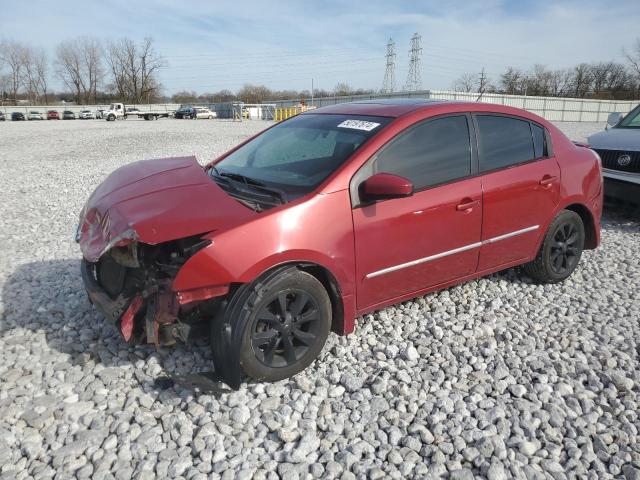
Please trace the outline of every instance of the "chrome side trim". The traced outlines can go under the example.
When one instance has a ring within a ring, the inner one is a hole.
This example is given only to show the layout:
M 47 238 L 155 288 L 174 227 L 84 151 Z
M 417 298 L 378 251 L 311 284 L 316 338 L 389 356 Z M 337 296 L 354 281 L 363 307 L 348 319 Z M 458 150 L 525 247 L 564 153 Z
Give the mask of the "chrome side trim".
M 482 245 L 494 243 L 505 239 L 532 231 L 539 229 L 539 225 L 536 225 L 515 231 L 495 237 L 482 241 Z
M 412 261 L 387 268 L 367 274 L 365 278 L 373 278 L 377 276 L 409 267 L 458 253 L 480 247 L 483 244 L 480 242 L 475 243 L 437 254 L 422 258 Z
M 365 278 L 369 279 L 388 273 L 413 266 L 435 260 L 458 253 L 481 247 L 483 245 L 489 244 L 539 229 L 539 224 L 519 230 L 515 231 L 495 237 L 454 249 L 418 259 L 408 262 L 383 269 L 367 274 Z

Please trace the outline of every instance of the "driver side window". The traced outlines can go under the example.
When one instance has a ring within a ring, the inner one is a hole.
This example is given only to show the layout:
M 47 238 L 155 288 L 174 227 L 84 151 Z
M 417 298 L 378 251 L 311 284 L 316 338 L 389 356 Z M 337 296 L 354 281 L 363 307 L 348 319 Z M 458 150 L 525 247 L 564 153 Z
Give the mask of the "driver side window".
M 410 128 L 390 142 L 377 156 L 374 162 L 374 173 L 383 172 L 390 173 L 407 178 L 413 183 L 415 190 L 420 190 L 466 177 L 471 174 L 471 151 L 469 129 L 466 115 L 462 114 L 427 120 Z

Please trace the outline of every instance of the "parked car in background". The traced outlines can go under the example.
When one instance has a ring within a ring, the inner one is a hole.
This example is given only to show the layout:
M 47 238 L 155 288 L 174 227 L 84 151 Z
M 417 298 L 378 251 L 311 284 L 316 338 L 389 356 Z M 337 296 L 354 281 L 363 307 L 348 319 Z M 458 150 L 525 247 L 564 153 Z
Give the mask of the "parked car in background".
M 174 118 L 179 119 L 192 119 L 196 118 L 196 113 L 194 108 L 189 106 L 185 106 L 187 107 L 180 107 L 174 114 Z
M 95 113 L 95 118 L 98 119 L 103 119 L 104 117 L 104 112 L 107 110 L 103 109 L 98 109 Z
M 47 120 L 51 120 L 54 119 L 59 120 L 60 118 L 59 112 L 55 110 L 48 110 L 47 113 Z
M 24 113 L 20 112 L 12 112 L 11 116 L 11 120 L 14 121 L 22 121 L 26 120 Z
M 44 120 L 44 118 L 41 112 L 37 111 L 29 111 L 29 112 L 27 115 L 27 120 Z
M 261 381 L 276 381 L 296 374 L 310 364 L 321 351 L 331 329 L 343 335 L 353 331 L 358 316 L 419 295 L 518 265 L 536 282 L 557 283 L 569 277 L 577 267 L 583 250 L 599 246 L 602 203 L 602 178 L 599 158 L 591 149 L 573 144 L 551 123 L 527 111 L 499 105 L 407 99 L 340 104 L 297 115 L 262 132 L 203 168 L 193 156 L 135 162 L 115 170 L 90 196 L 81 213 L 76 238 L 83 252 L 82 277 L 92 303 L 112 321 L 129 343 L 144 342 L 161 346 L 186 340 L 202 325 L 210 333 L 216 374 L 238 389 L 242 373 Z
M 127 115 L 132 114 L 136 114 L 140 113 L 140 110 L 136 107 L 127 107 L 126 109 L 126 113 Z
M 195 107 L 195 114 L 196 118 L 203 119 L 201 118 L 208 119 L 212 119 L 217 117 L 217 116 L 216 112 L 214 112 L 204 107 Z
M 76 116 L 73 111 L 68 110 L 64 110 L 66 111 L 63 111 L 62 119 L 65 120 L 76 119 Z
M 94 114 L 91 110 L 85 109 L 84 109 L 80 111 L 78 117 L 80 119 L 95 119 Z
M 589 137 L 588 142 L 589 146 L 597 152 L 602 160 L 605 196 L 614 198 L 638 205 L 640 205 L 640 104 L 626 115 L 619 113 L 613 113 L 609 115 L 606 129 Z
M 6 120 L 4 112 L 0 111 L 0 121 L 4 121 Z

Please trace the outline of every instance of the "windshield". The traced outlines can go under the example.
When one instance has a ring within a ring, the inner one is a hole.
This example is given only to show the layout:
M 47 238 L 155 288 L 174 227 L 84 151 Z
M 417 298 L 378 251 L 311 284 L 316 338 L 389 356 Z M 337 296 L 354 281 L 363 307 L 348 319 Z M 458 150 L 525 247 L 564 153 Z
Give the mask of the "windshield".
M 218 175 L 231 174 L 240 175 L 263 185 L 279 189 L 285 194 L 288 200 L 307 194 L 318 186 L 339 167 L 344 163 L 347 158 L 392 120 L 390 118 L 373 116 L 321 114 L 304 114 L 292 118 L 268 130 L 226 157 L 215 165 Z
M 640 128 L 640 105 L 639 105 L 626 116 L 615 128 Z

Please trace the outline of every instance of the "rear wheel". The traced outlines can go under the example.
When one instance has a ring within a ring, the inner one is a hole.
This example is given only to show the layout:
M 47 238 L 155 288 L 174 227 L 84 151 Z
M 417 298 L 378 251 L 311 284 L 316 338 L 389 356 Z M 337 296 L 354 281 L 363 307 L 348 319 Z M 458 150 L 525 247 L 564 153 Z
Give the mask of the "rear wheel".
M 523 271 L 535 280 L 544 283 L 558 283 L 569 277 L 577 267 L 584 247 L 585 234 L 582 219 L 576 212 L 564 210 L 558 214 L 549 227 L 537 256 L 533 261 L 523 266 Z
M 330 329 L 332 312 L 330 299 L 324 287 L 315 277 L 294 267 L 290 267 L 270 275 L 241 291 L 235 311 L 239 312 L 233 328 L 239 328 L 240 349 L 239 354 L 240 364 L 245 374 L 257 380 L 272 382 L 281 380 L 295 375 L 311 364 L 320 353 L 326 341 Z

